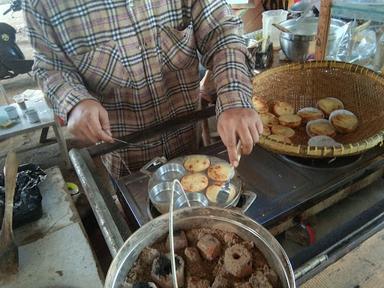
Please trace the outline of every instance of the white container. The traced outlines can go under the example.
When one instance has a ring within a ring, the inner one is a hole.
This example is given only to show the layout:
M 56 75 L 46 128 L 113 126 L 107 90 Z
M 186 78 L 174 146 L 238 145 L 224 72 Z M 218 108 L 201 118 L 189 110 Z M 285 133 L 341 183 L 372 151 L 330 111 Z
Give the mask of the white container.
M 25 110 L 27 109 L 25 101 L 25 96 L 22 94 L 18 94 L 13 97 L 14 101 L 17 103 L 21 110 Z
M 262 13 L 263 37 L 265 37 L 265 38 L 269 36 L 271 41 L 273 44 L 273 48 L 276 50 L 280 49 L 280 42 L 279 38 L 280 38 L 281 31 L 276 28 L 271 24 L 278 24 L 287 19 L 288 11 L 280 9 L 278 10 L 272 10 L 266 11 Z

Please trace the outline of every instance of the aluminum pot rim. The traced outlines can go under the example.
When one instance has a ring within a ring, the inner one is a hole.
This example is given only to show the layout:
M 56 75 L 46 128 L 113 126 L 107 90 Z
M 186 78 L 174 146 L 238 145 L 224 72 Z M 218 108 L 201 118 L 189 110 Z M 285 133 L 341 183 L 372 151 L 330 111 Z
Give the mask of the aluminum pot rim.
M 339 29 L 347 23 L 342 20 L 333 18 L 332 20 L 331 18 L 330 26 L 334 26 L 336 29 L 329 34 L 332 36 L 336 34 L 338 29 Z M 318 24 L 319 19 L 320 18 L 312 16 L 314 17 L 307 17 L 304 19 L 299 23 L 300 25 L 307 24 Z M 297 20 L 295 19 L 289 19 L 278 23 L 282 26 L 286 28 L 291 28 L 295 26 L 289 24 L 295 24 Z M 317 34 L 317 29 L 311 35 L 300 35 L 302 36 L 316 36 Z M 295 35 L 299 35 L 301 34 L 282 32 L 283 35 L 283 33 Z
M 175 225 L 178 218 L 180 222 L 188 220 L 202 218 L 214 221 L 218 221 L 218 224 L 228 224 L 236 227 L 253 235 L 261 241 L 267 247 L 269 252 L 273 255 L 274 260 L 280 265 L 279 269 L 283 271 L 284 279 L 280 279 L 290 288 L 296 288 L 294 273 L 288 257 L 286 253 L 278 241 L 261 225 L 255 221 L 241 213 L 234 210 L 212 207 L 192 207 L 174 211 Z M 130 268 L 130 267 L 123 267 L 128 259 L 132 260 L 133 253 L 139 253 L 139 246 L 144 239 L 150 237 L 157 237 L 149 240 L 153 242 L 164 236 L 167 231 L 162 230 L 162 226 L 168 225 L 168 214 L 164 214 L 147 223 L 136 231 L 128 238 L 120 249 L 110 265 L 106 278 L 105 284 L 104 288 L 117 288 L 125 278 Z M 121 271 L 125 268 L 128 271 Z
M 286 32 L 282 32 L 280 35 L 280 38 L 283 39 L 290 41 L 294 41 L 298 40 L 305 41 L 313 41 L 316 39 L 316 35 L 303 35 Z

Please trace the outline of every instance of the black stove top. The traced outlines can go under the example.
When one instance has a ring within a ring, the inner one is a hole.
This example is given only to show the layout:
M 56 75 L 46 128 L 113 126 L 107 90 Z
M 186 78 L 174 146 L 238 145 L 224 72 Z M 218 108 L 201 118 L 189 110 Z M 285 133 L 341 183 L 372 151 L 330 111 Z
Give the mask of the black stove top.
M 384 150 L 379 147 L 372 149 L 361 155 L 337 159 L 319 160 L 297 159 L 293 157 L 283 156 L 269 152 L 256 145 L 251 155 L 242 157 L 238 172 L 244 183 L 245 189 L 257 193 L 257 198 L 245 213 L 245 214 L 267 227 L 272 227 L 287 217 L 303 211 L 333 194 L 363 178 L 380 168 L 384 167 Z M 150 220 L 148 213 L 147 187 L 148 177 L 140 173 L 136 173 L 118 180 L 119 196 L 125 210 L 137 228 Z M 222 144 L 216 144 L 206 149 L 201 153 L 215 155 L 225 159 L 227 155 Z

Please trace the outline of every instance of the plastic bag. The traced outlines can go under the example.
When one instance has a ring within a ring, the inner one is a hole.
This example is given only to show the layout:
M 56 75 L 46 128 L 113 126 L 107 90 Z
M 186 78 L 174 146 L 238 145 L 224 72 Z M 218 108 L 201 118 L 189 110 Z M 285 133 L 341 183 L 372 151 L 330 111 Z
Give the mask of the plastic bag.
M 13 226 L 17 227 L 36 220 L 40 218 L 42 214 L 42 208 L 41 203 L 42 197 L 38 185 L 46 178 L 46 174 L 39 166 L 32 164 L 24 164 L 19 167 L 17 176 L 16 189 L 14 201 L 13 218 Z M 0 219 L 2 222 L 5 201 L 5 197 L 4 176 L 3 172 L 0 172 Z
M 328 51 L 330 52 L 327 58 L 329 60 L 334 60 L 357 64 L 372 69 L 374 68 L 374 61 L 377 50 L 378 43 L 377 32 L 374 26 L 370 26 L 370 21 L 358 26 L 356 19 L 346 25 L 343 35 L 338 39 L 338 43 L 335 47 L 334 51 Z

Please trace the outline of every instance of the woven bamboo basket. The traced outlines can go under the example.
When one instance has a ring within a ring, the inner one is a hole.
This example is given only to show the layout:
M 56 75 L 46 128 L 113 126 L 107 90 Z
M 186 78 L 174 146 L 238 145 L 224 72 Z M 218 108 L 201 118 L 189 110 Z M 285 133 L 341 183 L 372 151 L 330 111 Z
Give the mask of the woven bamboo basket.
M 277 153 L 295 156 L 315 158 L 347 156 L 361 153 L 378 145 L 382 145 L 384 140 L 384 77 L 362 66 L 340 62 L 321 61 L 313 62 L 290 64 L 267 70 L 256 76 L 253 81 L 253 94 L 269 102 L 277 100 L 285 101 L 293 105 L 296 111 L 304 107 L 316 107 L 317 100 L 327 97 L 336 97 L 342 101 L 346 109 L 354 113 L 359 118 L 359 127 L 355 132 L 347 134 L 338 134 L 334 139 L 343 145 L 332 147 L 316 147 L 306 145 L 309 139 L 304 126 L 296 129 L 296 133 L 292 140 L 293 144 L 287 144 L 262 136 L 259 144 L 266 149 Z

